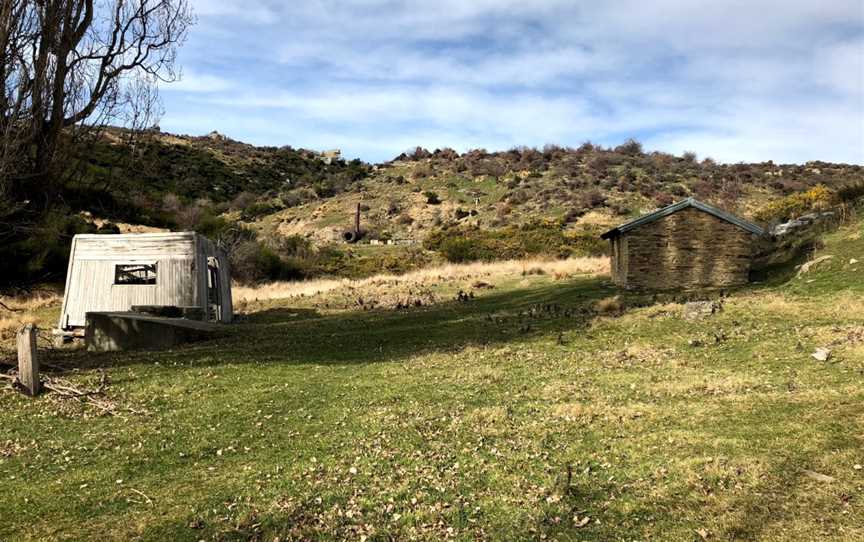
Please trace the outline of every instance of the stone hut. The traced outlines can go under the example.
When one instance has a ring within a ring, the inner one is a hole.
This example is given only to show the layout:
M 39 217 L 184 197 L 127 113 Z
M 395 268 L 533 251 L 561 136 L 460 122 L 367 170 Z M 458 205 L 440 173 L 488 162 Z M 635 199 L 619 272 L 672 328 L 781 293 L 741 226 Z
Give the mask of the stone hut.
M 757 239 L 767 233 L 761 227 L 707 204 L 688 198 L 623 224 L 603 234 L 601 238 L 610 240 L 612 250 L 611 265 L 613 283 L 629 289 L 687 289 L 709 287 L 726 287 L 747 284 Z

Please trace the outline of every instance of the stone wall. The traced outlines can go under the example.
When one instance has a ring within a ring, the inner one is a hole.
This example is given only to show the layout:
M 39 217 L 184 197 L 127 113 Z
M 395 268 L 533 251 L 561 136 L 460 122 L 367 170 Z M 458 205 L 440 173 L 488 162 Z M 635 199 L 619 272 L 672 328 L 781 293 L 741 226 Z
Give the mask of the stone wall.
M 625 233 L 613 242 L 613 282 L 626 288 L 669 289 L 711 287 L 722 287 L 746 284 L 749 279 L 754 237 L 751 233 L 712 215 L 693 208 L 687 208 Z

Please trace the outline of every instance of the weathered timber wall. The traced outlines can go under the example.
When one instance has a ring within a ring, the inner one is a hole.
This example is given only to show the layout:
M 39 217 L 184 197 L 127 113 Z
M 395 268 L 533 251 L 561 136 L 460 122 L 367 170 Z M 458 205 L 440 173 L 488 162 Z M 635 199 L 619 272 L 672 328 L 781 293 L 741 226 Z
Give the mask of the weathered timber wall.
M 666 289 L 733 286 L 748 283 L 752 256 L 753 234 L 714 216 L 693 208 L 688 208 L 627 232 L 613 242 L 613 279 L 617 284 L 629 288 Z
M 85 314 L 91 311 L 115 311 L 130 310 L 133 305 L 160 305 L 191 306 L 199 304 L 193 295 L 193 283 L 195 275 L 192 256 L 188 258 L 156 259 L 145 260 L 157 263 L 157 283 L 153 285 L 114 285 L 115 264 L 134 260 L 75 260 L 70 281 L 71 286 L 66 292 L 66 318 L 61 324 L 65 325 L 82 326 L 86 323 Z
M 85 326 L 87 312 L 127 311 L 136 305 L 199 307 L 206 313 L 208 308 L 207 287 L 207 257 L 217 258 L 219 264 L 222 311 L 220 321 L 230 322 L 232 318 L 230 268 L 226 254 L 204 237 L 188 232 L 171 233 L 123 235 L 78 235 L 73 239 L 63 305 L 59 325 L 60 329 Z M 115 265 L 126 263 L 157 263 L 156 285 L 115 284 Z
M 611 239 L 612 247 L 612 252 L 611 259 L 612 263 L 611 268 L 612 279 L 615 284 L 623 285 L 626 280 L 626 273 L 628 260 L 627 247 L 627 239 L 623 236 L 619 236 Z

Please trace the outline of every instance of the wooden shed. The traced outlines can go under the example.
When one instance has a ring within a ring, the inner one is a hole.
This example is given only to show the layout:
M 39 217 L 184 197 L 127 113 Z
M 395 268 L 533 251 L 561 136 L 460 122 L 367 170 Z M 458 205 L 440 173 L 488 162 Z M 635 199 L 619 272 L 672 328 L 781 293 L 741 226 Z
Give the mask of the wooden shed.
M 636 289 L 666 289 L 734 286 L 748 283 L 756 239 L 766 234 L 763 228 L 717 208 L 691 198 L 688 198 L 623 224 L 600 236 L 611 241 L 611 268 L 613 282 L 621 287 Z
M 134 306 L 168 306 L 201 308 L 206 321 L 231 322 L 233 315 L 231 293 L 230 270 L 227 255 L 207 238 L 193 232 L 103 235 L 94 234 L 76 235 L 72 241 L 63 303 L 59 324 L 61 331 L 85 327 L 87 312 L 105 312 L 128 311 Z

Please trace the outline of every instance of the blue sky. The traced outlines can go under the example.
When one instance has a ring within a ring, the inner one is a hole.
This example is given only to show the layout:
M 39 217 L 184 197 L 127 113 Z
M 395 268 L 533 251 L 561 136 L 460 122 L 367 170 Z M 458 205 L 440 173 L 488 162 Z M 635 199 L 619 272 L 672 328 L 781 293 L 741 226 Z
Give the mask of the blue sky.
M 564 0 L 445 0 L 408 2 L 399 0 L 292 1 L 248 0 L 191 0 L 199 19 L 180 55 L 183 80 L 161 88 L 166 113 L 160 123 L 165 131 L 197 135 L 216 130 L 243 141 L 263 145 L 289 145 L 314 149 L 341 148 L 345 155 L 375 162 L 387 160 L 412 147 L 503 150 L 519 145 L 541 146 L 547 143 L 576 146 L 586 140 L 612 146 L 634 136 L 649 149 L 680 153 L 687 150 L 725 162 L 769 160 L 800 163 L 817 159 L 864 164 L 864 0 L 717 0 L 700 2 L 679 0 L 611 0 L 603 2 Z

